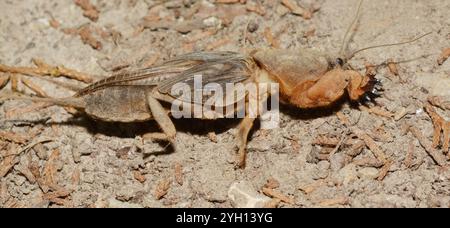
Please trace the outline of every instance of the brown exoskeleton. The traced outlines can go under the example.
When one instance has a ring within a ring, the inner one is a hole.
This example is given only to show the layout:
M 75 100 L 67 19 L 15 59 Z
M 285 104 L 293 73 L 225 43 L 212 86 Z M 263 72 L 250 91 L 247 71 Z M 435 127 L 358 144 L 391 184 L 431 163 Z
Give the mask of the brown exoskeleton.
M 155 67 L 148 68 L 132 72 L 117 74 L 94 83 L 79 91 L 72 97 L 59 99 L 51 98 L 18 98 L 50 103 L 58 105 L 74 107 L 83 111 L 94 118 L 106 121 L 129 122 L 147 121 L 153 119 L 158 123 L 163 133 L 152 134 L 152 137 L 164 138 L 173 143 L 176 135 L 176 129 L 170 118 L 170 112 L 162 104 L 174 102 L 177 98 L 170 93 L 172 87 L 180 82 L 193 85 L 194 76 L 199 74 L 203 75 L 204 83 L 216 83 L 223 86 L 227 83 L 278 83 L 280 90 L 280 99 L 299 108 L 315 108 L 328 106 L 346 94 L 352 100 L 358 100 L 367 95 L 376 92 L 376 85 L 378 81 L 372 76 L 364 76 L 349 67 L 348 62 L 358 51 L 348 55 L 346 48 L 348 42 L 345 37 L 340 55 L 332 56 L 308 49 L 294 50 L 278 50 L 270 49 L 256 50 L 248 54 L 241 54 L 233 52 L 203 52 L 184 55 Z M 252 116 L 245 116 L 239 126 L 237 137 L 239 149 L 238 165 L 243 168 L 245 162 L 245 150 L 249 133 L 256 118 Z M 245 96 L 245 101 L 250 102 L 253 98 L 258 104 L 265 101 L 271 94 L 264 93 L 254 97 Z M 356 19 L 349 30 L 354 26 Z

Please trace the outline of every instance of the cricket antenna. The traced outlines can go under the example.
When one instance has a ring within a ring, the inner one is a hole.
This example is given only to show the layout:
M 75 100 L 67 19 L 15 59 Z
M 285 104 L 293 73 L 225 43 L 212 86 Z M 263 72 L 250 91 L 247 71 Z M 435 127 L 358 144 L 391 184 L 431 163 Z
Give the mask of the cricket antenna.
M 351 24 L 348 28 L 343 39 L 340 51 L 340 56 L 345 56 L 345 52 L 347 51 L 349 40 L 347 40 L 353 28 L 357 23 L 360 17 L 361 10 L 363 2 L 363 0 L 360 0 L 358 6 L 356 15 Z
M 350 59 L 354 57 L 357 54 L 361 52 L 366 51 L 372 49 L 387 47 L 402 45 L 403 45 L 415 42 L 431 34 L 433 32 L 429 32 L 427 33 L 422 35 L 411 40 L 403 42 L 388 44 L 379 45 L 363 48 L 354 52 L 348 56 L 346 56 L 346 59 Z

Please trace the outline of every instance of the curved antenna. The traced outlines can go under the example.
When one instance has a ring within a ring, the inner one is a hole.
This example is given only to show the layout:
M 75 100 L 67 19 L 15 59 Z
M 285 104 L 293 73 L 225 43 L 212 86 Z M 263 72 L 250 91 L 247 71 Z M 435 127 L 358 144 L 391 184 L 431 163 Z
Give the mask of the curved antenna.
M 387 47 L 402 45 L 403 45 L 415 42 L 431 34 L 433 32 L 429 32 L 425 34 L 408 41 L 396 43 L 379 45 L 363 48 L 354 52 L 350 55 L 345 58 L 350 59 L 352 58 L 357 54 L 361 52 L 366 51 L 372 49 Z
M 419 59 L 426 58 L 433 55 L 437 55 L 437 53 L 433 53 L 435 54 L 426 54 L 409 59 L 396 61 L 389 61 L 389 63 L 400 64 L 402 63 L 406 63 L 418 60 Z M 384 62 L 376 64 L 371 65 L 376 68 L 383 67 L 384 67 L 388 65 L 388 61 L 384 61 Z M 353 69 L 354 70 L 360 71 L 365 69 L 365 67 L 362 67 Z
M 341 56 L 345 56 L 344 53 L 344 51 L 346 51 L 348 44 L 347 39 L 352 29 L 358 21 L 358 20 L 360 16 L 362 6 L 363 2 L 363 0 L 360 0 L 359 3 L 356 15 L 351 24 L 348 28 L 345 34 L 344 38 L 342 42 L 341 48 L 339 53 L 340 53 Z

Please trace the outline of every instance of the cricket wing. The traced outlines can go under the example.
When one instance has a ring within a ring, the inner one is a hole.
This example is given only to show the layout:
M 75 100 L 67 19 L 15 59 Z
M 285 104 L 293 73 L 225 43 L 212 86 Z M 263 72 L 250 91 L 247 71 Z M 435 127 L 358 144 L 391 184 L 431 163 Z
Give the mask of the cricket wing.
M 162 82 L 168 80 L 175 81 L 181 75 L 185 75 L 186 73 L 195 69 L 199 69 L 206 64 L 213 62 L 228 61 L 232 61 L 238 59 L 243 59 L 244 57 L 237 53 L 231 52 L 198 52 L 180 56 L 172 60 L 166 62 L 158 66 L 137 70 L 135 71 L 119 73 L 94 83 L 79 91 L 75 96 L 78 97 L 100 90 L 113 86 L 154 86 L 158 85 Z M 200 70 L 193 70 L 198 71 Z
M 213 96 L 216 95 L 219 89 L 223 95 L 216 98 L 223 98 L 226 96 L 227 86 L 233 85 L 237 83 L 243 83 L 251 79 L 251 76 L 254 71 L 255 65 L 251 58 L 237 54 L 227 53 L 205 53 L 186 56 L 190 59 L 194 59 L 197 61 L 203 61 L 202 63 L 195 66 L 190 69 L 183 72 L 176 77 L 172 77 L 162 81 L 157 86 L 158 92 L 171 96 L 184 102 L 203 104 Z M 176 91 L 185 91 L 189 89 L 189 97 L 184 94 L 176 94 Z M 194 98 L 195 94 L 199 94 L 203 99 Z

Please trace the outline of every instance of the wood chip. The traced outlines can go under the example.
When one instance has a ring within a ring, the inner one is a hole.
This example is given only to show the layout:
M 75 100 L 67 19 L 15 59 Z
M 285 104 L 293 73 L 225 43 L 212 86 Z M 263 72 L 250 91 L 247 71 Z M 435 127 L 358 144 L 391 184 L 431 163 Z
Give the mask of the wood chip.
M 450 100 L 445 100 L 447 99 L 441 96 L 432 96 L 428 98 L 428 102 L 432 104 L 432 105 L 440 108 L 444 110 L 450 110 Z
M 140 26 L 146 29 L 154 30 L 163 29 L 167 30 L 168 29 L 172 29 L 180 33 L 185 34 L 192 32 L 194 30 L 201 30 L 206 28 L 207 26 L 203 21 L 203 20 L 198 19 L 194 19 L 192 20 L 180 22 L 175 22 L 166 20 L 156 21 L 143 21 Z
M 36 144 L 33 148 L 33 149 L 36 153 L 36 155 L 37 155 L 39 159 L 43 160 L 47 160 L 48 156 L 47 151 L 42 143 L 40 143 Z
M 392 113 L 383 109 L 383 108 L 376 106 L 368 108 L 365 106 L 361 105 L 359 107 L 361 111 L 365 111 L 372 114 L 377 115 L 382 117 L 391 118 L 395 116 L 396 115 Z
M 391 74 L 395 76 L 399 76 L 399 72 L 397 64 L 393 59 L 388 59 L 387 64 L 389 70 Z
M 36 183 L 36 179 L 32 172 L 31 171 L 28 167 L 29 166 L 25 166 L 21 164 L 15 167 L 15 169 L 21 173 L 28 181 L 29 182 L 32 184 Z
M 384 179 L 387 175 L 393 163 L 393 161 L 389 160 L 384 164 L 384 165 L 379 172 L 377 179 L 379 181 L 385 180 Z
M 414 153 L 414 149 L 415 147 L 413 142 L 412 139 L 409 143 L 408 147 L 408 151 L 406 157 L 404 161 L 404 165 L 408 168 L 411 168 L 413 164 Z
M 138 170 L 134 170 L 133 173 L 134 178 L 140 182 L 140 183 L 144 183 L 146 181 L 146 177 L 139 171 Z
M 175 181 L 181 186 L 183 185 L 183 169 L 182 165 L 178 162 L 176 162 L 174 166 Z
M 246 2 L 242 0 L 216 0 L 215 3 L 222 4 L 232 4 Z
M 0 178 L 1 178 L 5 177 L 14 165 L 18 163 L 18 159 L 15 158 L 18 156 L 8 156 L 2 159 L 4 160 L 0 163 Z
M 340 139 L 336 136 L 332 135 L 331 136 L 325 135 L 319 135 L 313 140 L 312 144 L 314 145 L 318 145 L 328 147 L 334 147 L 338 145 L 342 139 Z M 344 145 L 349 146 L 354 145 L 360 141 L 357 139 L 353 139 L 349 138 L 343 141 L 343 143 Z
M 312 27 L 314 28 L 311 28 L 304 32 L 303 35 L 304 38 L 310 38 L 314 36 L 315 36 L 316 32 L 316 28 Z
M 264 31 L 264 35 L 267 41 L 271 47 L 279 49 L 280 48 L 280 44 L 279 42 L 274 36 L 271 29 L 269 28 L 271 27 L 266 27 Z
M 345 205 L 349 204 L 349 198 L 347 197 L 336 197 L 338 198 L 330 199 L 326 199 L 319 202 L 318 205 L 322 207 L 329 207 L 339 205 Z
M 52 28 L 57 29 L 60 27 L 60 22 L 55 19 L 51 19 L 50 21 L 49 19 L 49 23 Z
M 357 141 L 356 141 L 346 153 L 347 155 L 351 157 L 355 157 L 362 153 L 363 149 L 365 145 L 365 143 L 363 141 L 359 140 Z
M 266 15 L 266 11 L 262 4 L 258 1 L 247 1 L 246 8 L 247 11 L 256 13 L 261 16 L 265 16 Z
M 99 12 L 95 6 L 90 3 L 90 0 L 74 0 L 74 3 L 78 6 L 82 8 L 84 12 L 83 13 L 84 16 L 95 22 L 98 20 L 99 16 Z
M 78 35 L 79 31 L 79 29 L 77 28 L 65 28 L 61 29 L 62 32 L 67 35 Z
M 167 179 L 166 179 L 159 181 L 154 191 L 154 197 L 158 200 L 162 198 L 167 194 L 170 187 L 171 182 Z
M 73 207 L 73 203 L 66 199 L 56 198 L 51 198 L 49 201 L 54 204 L 62 206 L 66 208 L 71 208 Z
M 428 114 L 431 118 L 434 126 L 433 139 L 432 147 L 435 148 L 440 144 L 441 134 L 442 131 L 444 135 L 443 140 L 443 151 L 448 153 L 449 151 L 449 142 L 450 134 L 449 129 L 450 121 L 446 121 L 443 117 L 441 117 L 431 105 L 427 104 L 426 103 L 425 108 L 425 109 Z
M 341 138 L 339 142 L 335 147 L 329 154 L 330 159 L 331 157 L 332 156 L 339 151 L 339 150 L 346 139 L 347 138 L 346 133 L 344 133 Z
M 388 131 L 383 127 L 379 127 L 374 129 L 370 132 L 370 136 L 375 140 L 379 142 L 393 142 L 394 140 L 394 136 Z
M 444 49 L 443 50 L 440 56 L 437 61 L 439 65 L 445 64 L 444 63 L 450 56 L 450 48 L 446 48 Z
M 71 193 L 72 192 L 66 189 L 60 188 L 62 189 L 56 190 L 58 191 L 51 192 L 44 194 L 44 198 L 48 200 L 50 200 L 56 198 L 63 198 L 69 196 Z
M 301 16 L 305 19 L 311 19 L 313 15 L 313 12 L 310 10 L 304 9 L 304 8 L 299 6 L 295 1 L 291 0 L 282 0 L 281 3 L 289 9 L 293 14 Z
M 43 169 L 42 174 L 43 181 L 42 184 L 46 186 L 44 186 L 45 190 L 46 188 L 51 189 L 52 187 L 57 185 L 57 176 L 56 178 L 57 173 L 56 162 L 60 155 L 60 154 L 59 150 L 55 149 L 57 150 L 53 150 L 50 156 Z
M 265 208 L 277 208 L 281 202 L 281 200 L 279 199 L 271 199 L 269 202 L 265 203 L 266 204 L 262 207 Z
M 70 200 L 66 199 L 72 192 L 72 191 L 59 186 L 54 186 L 52 187 L 53 191 L 52 192 L 48 192 L 44 194 L 43 198 L 46 200 L 50 201 L 52 203 L 66 207 L 73 207 L 73 203 Z
M 80 181 L 81 172 L 80 171 L 78 168 L 75 168 L 72 174 L 71 181 L 71 183 L 74 188 L 79 185 Z
M 344 125 L 349 126 L 350 126 L 351 123 L 350 122 L 346 116 L 341 112 L 340 111 L 336 113 L 336 115 L 338 118 Z
M 8 186 L 6 181 L 1 181 L 0 184 L 0 204 L 1 204 L 5 205 L 4 204 L 10 197 L 11 199 L 11 197 L 8 191 Z
M 319 188 L 325 185 L 327 183 L 323 180 L 319 180 L 315 182 L 301 187 L 299 189 L 305 193 L 305 194 L 309 194 L 315 191 Z
M 398 121 L 404 117 L 408 114 L 408 110 L 406 108 L 402 107 L 394 114 L 394 120 L 397 121 Z
M 0 139 L 5 140 L 12 142 L 14 142 L 20 144 L 25 144 L 27 141 L 27 139 L 30 138 L 25 135 L 23 135 L 16 133 L 12 132 L 0 131 Z
M 28 168 L 32 173 L 34 175 L 35 179 L 39 180 L 41 176 L 40 169 L 40 168 L 37 162 L 32 162 L 28 164 Z
M 386 155 L 371 137 L 366 133 L 360 129 L 356 127 L 352 127 L 351 129 L 354 134 L 359 138 L 365 142 L 366 146 L 370 149 L 377 159 L 379 159 L 381 162 L 386 163 L 387 159 L 387 157 Z
M 420 131 L 418 128 L 411 126 L 409 129 L 412 134 L 417 138 L 420 144 L 433 159 L 438 165 L 442 167 L 446 166 L 446 161 L 445 157 L 432 147 L 431 143 L 428 141 Z
M 83 43 L 89 45 L 94 49 L 97 50 L 101 50 L 102 48 L 102 43 L 95 38 L 92 34 L 92 32 L 89 26 L 83 26 L 79 31 L 79 35 Z
M 278 188 L 280 185 L 280 184 L 277 180 L 272 177 L 270 178 L 269 178 L 264 186 L 265 188 L 274 189 Z
M 276 190 L 264 187 L 263 189 L 262 187 L 262 192 L 266 195 L 270 197 L 275 198 L 281 200 L 281 201 L 292 205 L 295 204 L 295 200 L 290 198 L 286 196 L 280 192 Z
M 384 163 L 377 159 L 373 158 L 361 158 L 363 159 L 358 159 L 353 161 L 352 163 L 358 166 L 368 167 L 372 167 L 379 168 L 385 165 Z

